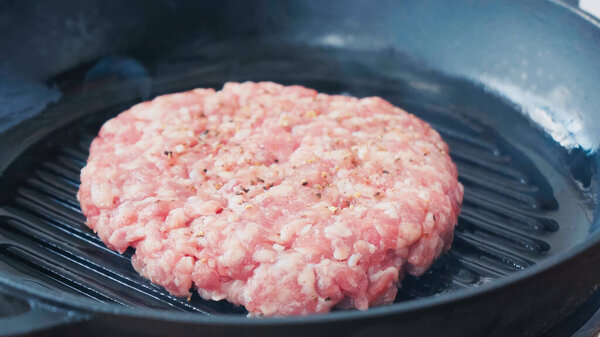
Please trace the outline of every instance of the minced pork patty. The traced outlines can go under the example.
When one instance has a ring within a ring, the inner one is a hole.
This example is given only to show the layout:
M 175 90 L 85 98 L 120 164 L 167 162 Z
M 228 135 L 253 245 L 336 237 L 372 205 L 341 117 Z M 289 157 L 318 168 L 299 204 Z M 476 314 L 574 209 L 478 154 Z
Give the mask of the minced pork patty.
M 463 196 L 463 187 L 457 180 L 457 171 L 439 134 L 423 121 L 378 97 L 358 98 L 324 94 L 299 86 L 285 86 L 268 82 L 226 83 L 222 90 L 200 89 L 157 97 L 151 101 L 138 104 L 105 123 L 91 147 L 87 165 L 82 171 L 78 198 L 88 224 L 108 247 L 123 253 L 128 247 L 136 248 L 131 263 L 140 274 L 178 296 L 188 296 L 194 288 L 204 299 L 225 300 L 245 307 L 252 316 L 286 316 L 326 312 L 335 307 L 364 309 L 392 302 L 405 272 L 421 275 L 441 253 L 449 249 Z

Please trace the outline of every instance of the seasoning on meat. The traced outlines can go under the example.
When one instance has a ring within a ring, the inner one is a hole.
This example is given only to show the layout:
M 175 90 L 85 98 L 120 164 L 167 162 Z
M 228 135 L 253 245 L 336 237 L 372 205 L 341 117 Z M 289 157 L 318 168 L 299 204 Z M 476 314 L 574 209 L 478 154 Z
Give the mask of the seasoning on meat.
M 245 306 L 251 315 L 280 316 L 327 312 L 333 307 L 365 309 L 393 301 L 404 274 L 420 275 L 430 266 L 434 259 L 450 247 L 464 190 L 457 180 L 457 171 L 439 134 L 423 121 L 377 97 L 361 98 L 327 95 L 299 86 L 247 82 L 226 84 L 222 90 L 202 89 L 167 95 L 136 105 L 105 124 L 92 144 L 87 165 L 81 172 L 81 184 L 78 196 L 88 224 L 110 248 L 123 252 L 130 246 L 136 249 L 131 261 L 138 272 L 178 296 L 188 296 L 193 288 L 205 299 L 222 300 Z

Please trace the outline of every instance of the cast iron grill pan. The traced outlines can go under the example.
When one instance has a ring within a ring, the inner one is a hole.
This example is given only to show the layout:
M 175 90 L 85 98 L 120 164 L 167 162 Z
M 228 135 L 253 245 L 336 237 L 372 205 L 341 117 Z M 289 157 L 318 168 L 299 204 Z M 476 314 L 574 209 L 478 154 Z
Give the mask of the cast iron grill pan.
M 406 276 L 395 302 L 455 292 L 484 285 L 534 265 L 553 252 L 553 245 L 563 233 L 561 225 L 555 218 L 559 205 L 548 180 L 534 168 L 532 161 L 510 142 L 489 127 L 458 112 L 460 106 L 442 96 L 413 89 L 414 98 L 405 93 L 405 85 L 363 75 L 336 80 L 316 75 L 321 69 L 314 69 L 307 75 L 279 78 L 255 76 L 255 69 L 264 69 L 265 55 L 245 63 L 237 60 L 232 66 L 227 60 L 205 67 L 206 57 L 175 57 L 153 65 L 155 72 L 151 95 L 203 86 L 219 87 L 227 80 L 236 80 L 225 75 L 235 72 L 256 80 L 271 79 L 286 83 L 300 83 L 324 92 L 358 95 L 380 95 L 431 123 L 449 145 L 459 172 L 459 179 L 465 186 L 464 202 L 451 251 L 440 258 L 425 275 L 418 278 Z M 200 315 L 225 314 L 246 314 L 245 309 L 225 302 L 205 301 L 196 294 L 189 300 L 172 296 L 161 287 L 152 284 L 134 272 L 130 262 L 131 250 L 122 255 L 107 248 L 86 225 L 76 197 L 79 183 L 79 172 L 86 162 L 89 145 L 102 122 L 140 100 L 129 99 L 111 107 L 95 108 L 82 114 L 86 116 L 58 129 L 30 149 L 30 169 L 10 183 L 12 191 L 0 205 L 0 270 L 42 287 L 53 293 L 69 293 L 98 301 L 127 307 L 194 312 Z M 78 95 L 112 85 L 115 74 L 110 72 L 90 81 L 101 64 L 127 61 L 141 67 L 142 61 L 126 58 L 109 58 L 57 79 L 58 83 Z M 283 73 L 280 68 L 305 66 L 315 60 L 296 59 L 279 55 L 270 60 L 269 68 L 274 72 Z M 147 73 L 140 77 L 116 78 L 120 82 L 127 82 L 138 92 L 149 89 Z M 222 71 L 223 79 L 218 81 L 208 75 Z M 200 83 L 199 76 L 214 82 Z M 44 146 L 43 155 L 35 150 Z M 487 111 L 473 111 L 484 116 Z M 50 139 L 51 146 L 43 145 Z

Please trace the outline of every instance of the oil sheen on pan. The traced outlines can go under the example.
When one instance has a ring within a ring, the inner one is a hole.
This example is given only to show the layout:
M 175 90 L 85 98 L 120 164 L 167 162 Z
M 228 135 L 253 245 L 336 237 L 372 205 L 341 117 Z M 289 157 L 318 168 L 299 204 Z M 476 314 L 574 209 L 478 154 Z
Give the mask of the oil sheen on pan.
M 129 247 L 136 248 L 131 262 L 138 272 L 175 295 L 188 296 L 192 290 L 209 300 L 226 300 L 246 307 L 251 316 L 285 316 L 327 312 L 334 307 L 365 309 L 393 302 L 403 274 L 421 275 L 436 258 L 450 247 L 463 195 L 463 188 L 457 179 L 457 171 L 439 134 L 425 122 L 378 97 L 359 98 L 327 95 L 299 86 L 285 86 L 268 82 L 226 83 L 222 90 L 200 89 L 161 96 L 133 107 L 105 123 L 91 146 L 89 159 L 81 174 L 81 187 L 77 195 L 88 224 L 110 248 L 123 252 Z

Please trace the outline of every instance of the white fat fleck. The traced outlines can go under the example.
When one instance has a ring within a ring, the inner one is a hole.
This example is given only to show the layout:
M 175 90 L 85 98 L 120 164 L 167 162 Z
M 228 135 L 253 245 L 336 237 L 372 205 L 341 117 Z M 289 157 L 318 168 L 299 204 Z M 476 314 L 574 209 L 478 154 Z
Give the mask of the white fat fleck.
M 406 178 L 401 181 L 396 181 L 394 184 L 394 189 L 401 189 L 405 186 L 409 186 L 414 185 L 414 179 L 410 178 Z
M 121 144 L 116 144 L 115 147 L 115 155 L 122 155 L 127 153 L 130 149 L 126 147 Z
M 358 148 L 357 155 L 359 159 L 363 160 L 367 160 L 368 158 L 369 150 L 367 146 L 360 146 L 356 148 Z
M 339 169 L 339 171 L 337 173 L 337 177 L 346 179 L 350 179 L 347 177 L 351 176 L 351 175 L 353 172 L 347 169 Z
M 258 195 L 253 198 L 254 202 L 258 204 L 263 201 L 266 197 L 266 193 L 263 193 Z
M 278 254 L 274 251 L 269 249 L 261 249 L 256 251 L 253 255 L 253 259 L 258 262 L 260 263 L 264 263 L 273 262 Z
M 344 136 L 349 134 L 350 133 L 347 129 L 338 127 L 337 127 L 332 130 L 332 134 L 336 136 Z
M 245 139 L 251 135 L 252 130 L 250 129 L 241 129 L 243 130 L 239 130 L 235 135 L 235 138 L 238 139 Z
M 337 222 L 329 226 L 325 227 L 324 232 L 327 238 L 335 238 L 339 237 L 344 238 L 349 237 L 352 235 L 352 231 L 343 223 L 341 222 Z
M 160 250 L 163 246 L 163 245 L 159 240 L 155 240 L 151 238 L 147 239 L 148 240 L 143 241 L 144 251 L 149 252 L 154 252 Z
M 339 193 L 345 196 L 349 196 L 353 194 L 355 190 L 353 185 L 351 181 L 348 179 L 341 179 L 337 181 L 336 186 L 338 190 Z
M 212 294 L 211 299 L 214 301 L 220 301 L 226 298 L 228 296 L 224 293 L 222 294 Z
M 302 287 L 301 292 L 305 294 L 311 295 L 317 293 L 315 288 L 316 278 L 313 269 L 314 267 L 311 265 L 306 266 L 298 275 L 298 282 Z
M 285 247 L 277 243 L 276 243 L 274 244 L 273 245 L 273 249 L 274 249 L 279 252 L 282 252 L 285 248 Z
M 385 214 L 393 218 L 399 218 L 399 216 L 397 212 L 395 207 L 393 208 L 388 208 L 384 211 L 384 215 Z
M 232 179 L 235 175 L 235 173 L 231 171 L 220 171 L 218 174 L 219 177 L 226 181 Z
M 285 183 L 280 184 L 269 189 L 267 193 L 272 196 L 280 196 L 292 194 L 295 191 L 292 187 Z
M 374 207 L 384 210 L 384 214 L 385 214 L 393 218 L 399 218 L 399 216 L 396 209 L 397 204 L 393 202 L 381 202 L 377 204 Z
M 292 239 L 292 238 L 304 224 L 306 220 L 298 220 L 290 222 L 284 226 L 283 227 L 280 232 L 280 237 L 281 241 L 279 242 L 286 242 Z
M 162 186 L 158 188 L 157 191 L 156 195 L 159 197 L 164 198 L 170 198 L 175 196 L 175 191 L 167 186 Z
M 318 209 L 327 208 L 328 206 L 327 202 L 323 201 L 321 202 L 320 202 L 313 204 L 312 208 L 314 209 Z
M 350 252 L 348 248 L 346 247 L 339 247 L 334 250 L 334 252 L 333 257 L 338 260 L 343 260 L 347 259 L 350 255 Z
M 344 113 L 342 110 L 337 109 L 329 112 L 329 118 L 334 119 L 338 118 L 343 117 Z
M 388 268 L 378 271 L 369 275 L 369 281 L 374 282 L 378 280 L 378 279 L 382 277 L 386 274 L 390 273 L 396 275 L 397 275 L 398 271 L 398 269 L 394 267 L 388 267 Z
M 147 123 L 146 123 L 139 121 L 137 122 L 135 122 L 135 128 L 138 130 L 142 130 L 148 126 Z
M 131 161 L 126 162 L 122 163 L 119 164 L 119 167 L 125 170 L 132 170 L 137 169 L 137 168 L 142 166 L 144 162 L 141 158 L 138 158 Z
M 304 235 L 308 233 L 311 229 L 313 225 L 311 224 L 309 224 L 305 226 L 300 232 L 301 235 Z
M 132 184 L 130 185 L 125 185 L 123 188 L 123 195 L 131 196 L 135 196 L 140 195 L 140 194 L 143 190 L 147 188 L 147 184 Z
M 91 196 L 93 203 L 102 207 L 106 207 L 112 205 L 113 200 L 115 196 L 114 192 L 109 184 L 104 183 L 100 183 L 94 182 L 91 187 Z
M 246 207 L 243 203 L 243 197 L 238 195 L 229 195 L 228 200 L 228 206 L 231 210 L 237 214 L 241 214 L 244 210 L 245 211 Z
M 252 222 L 248 222 L 244 227 L 237 230 L 236 232 L 238 236 L 242 241 L 246 241 L 246 242 L 250 241 L 258 235 L 259 230 L 260 226 L 256 223 Z
M 181 144 L 177 144 L 179 145 L 176 145 L 174 149 L 176 153 L 181 153 L 185 151 L 185 146 Z
M 391 131 L 383 135 L 383 140 L 391 140 L 395 141 L 396 140 L 405 140 L 406 138 L 406 136 L 402 133 L 396 130 Z
M 368 209 L 364 206 L 355 206 L 354 208 L 354 212 L 359 215 L 363 215 L 366 211 Z
M 375 194 L 377 191 L 377 189 L 372 186 L 367 185 L 363 184 L 355 184 L 354 187 L 355 191 L 367 196 Z
M 368 134 L 366 132 L 362 131 L 355 131 L 357 132 L 353 132 L 352 135 L 353 136 L 357 138 L 362 139 L 367 138 Z M 362 119 L 358 119 L 354 118 L 349 121 L 351 121 L 356 125 L 358 125 L 363 124 L 360 122 L 364 122 L 364 120 Z
M 360 260 L 362 256 L 362 254 L 358 253 L 354 253 L 356 254 L 352 254 L 348 260 L 348 265 L 351 267 L 353 267 L 357 265 L 357 264 Z
M 338 161 L 343 161 L 351 155 L 353 154 L 348 150 L 346 149 L 342 149 L 340 150 L 334 150 L 329 152 L 328 155 L 329 158 Z
M 387 151 L 374 151 L 376 152 L 372 153 L 372 158 L 370 159 L 386 163 L 393 162 L 393 154 Z
M 189 116 L 190 111 L 189 108 L 185 107 L 181 107 L 180 109 L 179 107 L 179 112 L 180 114 L 185 116 Z
M 423 189 L 419 189 L 418 194 L 419 197 L 424 200 L 429 200 L 430 196 L 430 194 L 429 190 Z
M 280 115 L 279 121 L 279 125 L 284 126 L 282 127 L 287 127 L 289 124 L 289 116 L 285 113 L 284 113 Z
M 219 257 L 219 259 L 223 265 L 230 266 L 235 264 L 244 258 L 244 251 L 241 243 L 238 238 L 234 236 L 229 236 L 223 244 L 223 248 L 224 254 Z
M 379 223 L 375 223 L 374 226 L 375 230 L 381 235 L 383 235 L 385 232 L 385 228 Z

